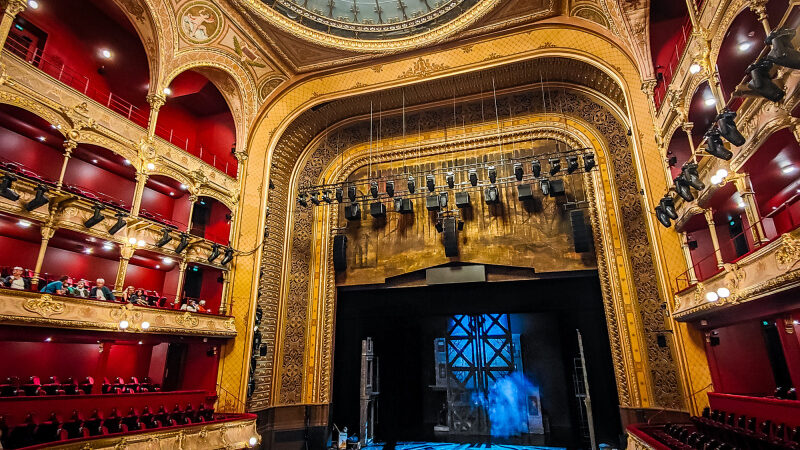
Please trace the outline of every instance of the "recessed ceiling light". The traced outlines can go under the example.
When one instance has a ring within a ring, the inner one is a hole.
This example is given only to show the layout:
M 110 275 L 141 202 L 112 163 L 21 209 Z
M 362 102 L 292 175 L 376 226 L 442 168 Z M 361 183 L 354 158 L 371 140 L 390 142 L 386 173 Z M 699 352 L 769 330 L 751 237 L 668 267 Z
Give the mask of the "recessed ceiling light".
M 130 237 L 128 241 L 129 243 L 133 245 L 137 243 L 137 238 L 135 237 Z
M 753 44 L 749 41 L 744 41 L 738 45 L 738 48 L 740 52 L 745 52 L 751 49 Z
M 788 174 L 793 172 L 797 169 L 793 166 L 785 166 L 787 167 L 783 167 L 781 170 L 783 174 Z
M 92 163 L 95 164 L 99 163 L 98 162 L 98 160 L 96 159 L 92 159 Z
M 146 244 L 144 240 L 138 240 L 137 242 L 137 246 L 142 247 L 146 245 L 144 244 Z
M 180 189 L 182 190 L 186 190 L 187 188 L 187 186 L 185 184 L 181 183 L 180 185 Z
M 143 344 L 143 341 L 138 341 L 138 344 L 141 345 Z
M 174 196 L 175 195 L 174 192 L 170 192 L 169 194 L 170 196 Z
M 711 97 L 704 99 L 704 104 L 707 106 L 714 106 L 716 103 L 716 99 L 712 97 Z
M 17 222 L 18 226 L 25 228 L 29 227 L 33 224 L 31 222 L 27 220 L 22 219 Z
M 84 249 L 84 253 L 86 254 L 90 254 L 92 253 L 92 249 L 87 247 L 87 248 Z
M 163 257 L 162 260 L 163 263 L 166 264 L 170 264 L 174 261 L 169 257 Z
M 129 165 L 131 164 L 129 160 L 127 159 L 125 159 L 124 162 L 125 165 Z
M 52 341 L 52 337 L 48 337 L 43 341 L 47 342 L 51 342 Z
M 156 269 L 160 269 L 160 265 L 157 264 L 155 267 Z
M 165 89 L 164 87 L 163 93 L 166 95 L 170 95 L 172 94 L 172 90 L 168 87 L 166 87 Z
M 39 5 L 38 1 L 34 0 L 28 0 L 28 6 L 32 9 L 38 9 Z
M 689 70 L 691 74 L 696 74 L 700 72 L 701 68 L 700 64 L 694 63 L 692 65 L 691 63 Z
M 111 59 L 112 55 L 113 56 L 112 52 L 108 49 L 101 49 L 100 51 L 100 55 L 105 59 Z
M 107 242 L 107 243 L 104 244 L 102 248 L 107 251 L 109 251 L 113 249 L 113 245 L 112 244 Z
M 46 137 L 42 136 L 39 136 L 37 139 L 42 142 L 45 142 L 46 141 Z

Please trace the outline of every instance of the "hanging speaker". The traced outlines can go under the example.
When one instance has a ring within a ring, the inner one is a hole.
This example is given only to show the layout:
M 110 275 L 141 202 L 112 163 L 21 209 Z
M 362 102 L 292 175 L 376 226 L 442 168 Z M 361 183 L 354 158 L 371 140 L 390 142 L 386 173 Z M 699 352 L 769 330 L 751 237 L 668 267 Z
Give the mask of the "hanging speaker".
M 345 206 L 345 215 L 346 219 L 352 221 L 361 219 L 361 214 L 360 207 L 359 203 L 354 202 Z
M 445 217 L 442 222 L 442 237 L 445 250 L 445 257 L 453 257 L 458 256 L 458 220 L 454 217 Z
M 584 215 L 584 211 L 581 209 L 578 209 L 570 211 L 570 218 L 572 229 L 575 252 L 579 253 L 590 252 L 592 245 L 591 238 L 591 234 L 589 229 L 585 222 Z
M 335 271 L 342 271 L 346 270 L 347 266 L 346 254 L 347 244 L 347 235 L 334 235 L 333 252 L 333 257 L 334 267 Z
M 470 201 L 470 196 L 468 192 L 455 192 L 455 202 L 457 207 L 462 208 L 471 206 Z
M 532 186 L 529 184 L 522 184 L 517 186 L 518 192 L 518 197 L 520 201 L 531 200 L 533 199 L 533 195 Z
M 555 197 L 565 195 L 565 187 L 563 179 L 551 179 L 550 182 L 550 187 L 549 194 L 551 197 Z

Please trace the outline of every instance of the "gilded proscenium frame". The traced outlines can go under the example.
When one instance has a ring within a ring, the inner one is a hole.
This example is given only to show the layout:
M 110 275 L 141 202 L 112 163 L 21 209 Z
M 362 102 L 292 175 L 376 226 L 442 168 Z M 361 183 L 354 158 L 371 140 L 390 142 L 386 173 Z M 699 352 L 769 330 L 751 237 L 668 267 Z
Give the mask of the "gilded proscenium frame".
M 615 39 L 596 30 L 584 29 L 571 24 L 550 24 L 544 23 L 516 30 L 505 35 L 488 37 L 466 46 L 433 50 L 425 56 L 415 55 L 378 65 L 354 67 L 301 80 L 270 99 L 253 130 L 246 173 L 242 187 L 242 207 L 262 213 L 242 218 L 235 230 L 237 248 L 257 249 L 265 244 L 267 256 L 285 253 L 285 234 L 281 226 L 268 230 L 271 235 L 277 235 L 284 244 L 266 242 L 264 235 L 267 220 L 268 179 L 272 178 L 282 196 L 286 195 L 288 176 L 298 156 L 281 146 L 281 135 L 301 113 L 314 105 L 367 92 L 419 83 L 435 77 L 440 78 L 538 57 L 557 56 L 579 59 L 603 70 L 624 89 L 632 135 L 634 165 L 638 184 L 645 192 L 645 208 L 649 210 L 667 188 L 663 174 L 643 171 L 642 166 L 657 166 L 661 163 L 653 133 L 653 126 L 646 95 L 640 89 L 641 80 L 634 61 Z M 250 323 L 259 288 L 261 253 L 237 257 L 237 270 L 232 276 L 232 294 L 237 297 L 249 298 L 251 302 L 237 302 L 234 313 L 246 324 Z M 666 272 L 659 277 L 661 294 L 669 292 L 665 280 L 680 273 L 680 247 L 676 234 L 655 228 L 652 217 L 647 216 L 648 231 L 652 246 L 646 250 L 655 254 L 658 272 Z M 244 397 L 248 375 L 250 339 L 245 332 L 225 351 L 221 381 L 225 388 Z M 679 349 L 682 380 L 708 378 L 708 371 L 702 347 L 679 340 L 675 341 Z M 269 279 L 280 276 L 282 265 L 268 256 L 264 276 Z M 270 222 L 278 225 L 287 221 L 286 211 L 272 208 Z M 273 358 L 257 372 L 272 380 L 277 361 Z M 270 387 L 263 404 L 276 405 L 274 391 Z M 653 402 L 635 398 L 630 402 L 635 406 L 656 406 Z M 266 341 L 273 349 L 276 345 L 275 336 L 268 334 Z M 277 290 L 270 294 L 277 300 L 281 296 Z M 689 383 L 681 386 L 687 395 Z M 277 316 L 270 315 L 270 322 L 279 320 Z M 269 282 L 280 291 L 280 283 Z M 281 323 L 269 326 L 280 329 Z

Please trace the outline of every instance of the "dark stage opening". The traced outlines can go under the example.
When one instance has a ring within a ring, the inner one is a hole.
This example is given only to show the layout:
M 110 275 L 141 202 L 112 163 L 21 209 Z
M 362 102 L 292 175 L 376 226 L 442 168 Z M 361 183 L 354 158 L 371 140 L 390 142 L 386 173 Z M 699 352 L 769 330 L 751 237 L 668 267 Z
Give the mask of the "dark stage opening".
M 587 416 L 581 405 L 582 377 L 576 328 L 582 333 L 597 442 L 619 445 L 621 430 L 618 401 L 601 292 L 596 271 L 586 275 L 518 281 L 380 289 L 340 288 L 337 301 L 332 418 L 338 428 L 348 427 L 350 434 L 358 432 L 362 339 L 372 338 L 378 370 L 378 391 L 374 429 L 376 442 L 424 441 L 477 443 L 488 442 L 575 448 L 588 446 Z M 511 391 L 526 400 L 518 402 L 502 400 Z

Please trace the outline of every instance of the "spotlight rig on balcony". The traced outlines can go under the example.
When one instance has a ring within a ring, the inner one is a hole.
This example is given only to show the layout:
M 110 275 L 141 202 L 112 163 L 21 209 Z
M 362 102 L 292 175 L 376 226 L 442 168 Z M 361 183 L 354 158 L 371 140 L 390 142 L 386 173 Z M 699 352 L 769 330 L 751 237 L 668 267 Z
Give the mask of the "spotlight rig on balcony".
M 166 228 L 165 227 L 162 231 L 162 235 L 161 237 L 155 244 L 156 247 L 162 247 L 168 243 L 172 240 L 172 236 L 170 234 L 170 229 Z
M 48 203 L 50 199 L 45 195 L 48 190 L 46 186 L 40 183 L 35 189 L 35 193 L 34 198 L 25 204 L 25 209 L 28 211 L 32 211 Z
M 220 248 L 220 244 L 216 243 L 215 242 L 212 246 L 212 250 L 208 258 L 208 262 L 211 263 L 218 257 L 219 257 L 221 253 Z
M 225 249 L 223 258 L 220 262 L 220 264 L 224 266 L 231 262 L 234 256 L 234 250 L 229 247 Z
M 106 218 L 100 213 L 106 207 L 100 204 L 95 204 L 93 207 L 93 215 L 83 223 L 86 228 L 91 228 L 101 222 Z
M 189 243 L 189 235 L 185 233 L 181 233 L 180 235 L 180 239 L 179 243 L 174 250 L 175 254 L 179 254 L 182 252 L 188 247 Z
M 116 221 L 114 225 L 110 228 L 109 228 L 108 232 L 111 236 L 115 234 L 123 228 L 126 224 L 125 218 L 128 216 L 125 213 L 119 212 L 116 215 Z
M 20 195 L 12 189 L 13 183 L 18 180 L 14 175 L 8 174 L 4 174 L 0 179 L 0 196 L 12 201 L 17 201 L 20 197 Z

